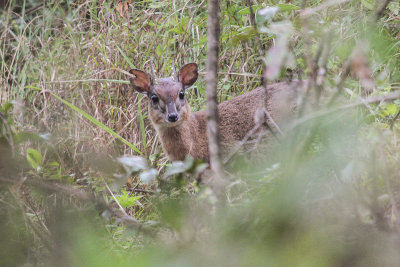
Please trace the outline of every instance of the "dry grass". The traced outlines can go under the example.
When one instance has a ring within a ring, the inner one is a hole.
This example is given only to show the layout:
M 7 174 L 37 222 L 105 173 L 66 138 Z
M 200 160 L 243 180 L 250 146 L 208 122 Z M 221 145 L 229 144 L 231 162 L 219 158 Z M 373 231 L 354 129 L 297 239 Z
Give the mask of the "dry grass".
M 42 6 L 41 1 L 25 0 L 25 8 L 38 7 L 24 16 L 20 3 L 2 11 L 0 47 L 0 100 L 2 104 L 12 100 L 25 106 L 14 104 L 12 130 L 52 133 L 51 146 L 31 142 L 23 146 L 39 148 L 46 163 L 56 161 L 60 163 L 59 179 L 66 187 L 52 186 L 53 179 L 44 171 L 35 172 L 27 168 L 13 176 L 21 178 L 22 184 L 0 180 L 7 190 L 0 191 L 0 201 L 15 212 L 17 230 L 24 229 L 30 241 L 39 252 L 34 254 L 36 263 L 46 262 L 47 256 L 70 264 L 87 257 L 95 266 L 126 265 L 134 258 L 137 265 L 187 265 L 197 259 L 200 265 L 254 265 L 271 261 L 271 265 L 295 265 L 300 262 L 307 266 L 364 265 L 368 259 L 375 265 L 389 265 L 398 261 L 399 235 L 398 223 L 399 183 L 398 100 L 391 103 L 376 101 L 346 108 L 342 104 L 363 99 L 369 95 L 386 97 L 399 88 L 399 42 L 398 17 L 392 7 L 384 12 L 384 17 L 371 25 L 372 12 L 368 6 L 369 1 L 350 1 L 327 8 L 319 5 L 322 1 L 307 1 L 306 10 L 320 9 L 317 13 L 302 18 L 296 9 L 277 12 L 274 22 L 289 20 L 293 26 L 286 53 L 294 55 L 291 64 L 285 65 L 280 76 L 270 82 L 291 79 L 314 79 L 309 88 L 311 98 L 305 101 L 305 115 L 278 148 L 266 152 L 268 157 L 255 162 L 235 162 L 236 170 L 228 187 L 226 207 L 219 206 L 209 188 L 192 184 L 182 188 L 183 178 L 165 191 L 161 184 L 145 186 L 136 177 L 126 186 L 129 192 L 135 194 L 134 189 L 142 189 L 140 203 L 125 209 L 128 215 L 135 217 L 139 222 L 117 214 L 107 214 L 101 203 L 117 207 L 105 186 L 119 167 L 114 164 L 117 156 L 137 153 L 104 130 L 90 122 L 52 96 L 57 95 L 90 114 L 138 148 L 154 167 L 161 171 L 167 163 L 148 118 L 145 98 L 134 92 L 127 82 L 128 78 L 123 72 L 133 68 L 148 70 L 152 59 L 158 76 L 170 76 L 172 60 L 178 65 L 195 61 L 205 75 L 207 1 L 129 1 L 81 0 L 68 4 L 50 0 Z M 245 1 L 222 1 L 222 29 L 219 65 L 219 101 L 224 100 L 259 86 L 262 69 Z M 188 96 L 193 110 L 204 108 L 205 83 L 201 78 Z M 260 34 L 264 52 L 277 43 L 277 36 Z M 303 1 L 270 1 L 284 8 L 300 7 Z M 118 222 L 125 220 L 141 231 L 133 233 Z M 8 227 L 0 223 L 0 232 Z
M 154 154 L 160 148 L 147 116 L 147 108 L 141 96 L 132 91 L 129 85 L 112 81 L 127 81 L 127 76 L 118 71 L 133 68 L 149 70 L 149 60 L 153 58 L 157 75 L 162 76 L 170 75 L 172 58 L 180 65 L 189 62 L 197 62 L 204 71 L 204 64 L 206 37 L 206 8 L 203 2 L 179 1 L 171 5 L 165 1 L 160 3 L 164 8 L 150 8 L 151 4 L 143 2 L 131 4 L 121 17 L 114 5 L 106 1 L 83 1 L 72 6 L 48 4 L 47 8 L 41 8 L 25 19 L 26 23 L 20 23 L 18 31 L 10 27 L 4 28 L 2 42 L 4 63 L 2 67 L 3 86 L 7 89 L 1 101 L 16 99 L 24 103 L 28 109 L 27 120 L 20 123 L 36 121 L 35 124 L 28 123 L 43 132 L 51 132 L 62 142 L 69 140 L 76 145 L 69 154 L 78 163 L 82 161 L 80 156 L 92 151 L 100 153 L 105 152 L 113 154 L 135 154 L 127 147 L 115 142 L 113 137 L 72 113 L 56 99 L 49 96 L 48 91 L 56 94 L 92 115 L 105 125 L 111 128 L 148 155 Z M 254 73 L 259 72 L 253 63 L 257 61 L 253 50 L 245 43 L 240 43 L 235 47 L 223 48 L 220 61 L 220 71 L 227 73 Z M 222 75 L 221 80 L 221 100 L 237 91 L 250 90 L 256 85 L 256 79 L 238 75 Z M 190 97 L 194 111 L 204 106 L 204 82 L 200 80 Z M 140 118 L 144 118 L 144 129 L 147 143 L 144 144 L 139 122 Z M 225 39 L 231 39 L 232 29 L 227 27 Z M 10 9 L 5 14 L 10 17 L 19 16 Z M 142 114 L 138 113 L 138 103 L 141 103 Z M 41 93 L 32 90 L 32 87 L 40 88 Z

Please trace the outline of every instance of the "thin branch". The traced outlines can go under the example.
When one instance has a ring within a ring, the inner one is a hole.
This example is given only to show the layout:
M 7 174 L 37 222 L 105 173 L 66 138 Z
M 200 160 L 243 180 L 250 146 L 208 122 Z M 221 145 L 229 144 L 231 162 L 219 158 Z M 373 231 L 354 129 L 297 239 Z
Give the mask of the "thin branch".
M 244 73 L 230 72 L 218 72 L 218 75 L 224 75 L 241 76 L 255 78 L 261 78 L 262 76 L 263 75 L 249 73 L 243 72 Z M 205 76 L 208 73 L 206 72 L 199 72 L 199 75 Z
M 130 82 L 126 80 L 107 79 L 103 79 L 89 78 L 91 79 L 70 80 L 65 80 L 53 81 L 43 82 L 46 84 L 67 83 L 92 82 L 109 82 L 126 84 L 130 84 Z M 260 78 L 263 76 L 259 75 L 250 73 L 246 73 L 226 72 L 218 72 L 219 75 L 225 75 L 242 76 L 256 78 Z M 130 77 L 134 78 L 134 75 L 131 74 L 127 72 L 117 68 L 110 68 L 110 69 L 103 71 L 103 72 L 111 70 L 115 70 L 120 72 Z M 206 76 L 207 72 L 199 72 L 199 75 Z
M 362 105 L 366 105 L 375 103 L 388 101 L 395 100 L 400 98 L 400 91 L 396 91 L 385 95 L 381 95 L 377 96 L 369 97 L 365 99 L 361 99 L 353 103 L 348 104 L 333 108 L 322 110 L 319 111 L 299 119 L 294 122 L 294 123 L 288 128 L 293 129 L 302 124 L 311 120 L 313 120 L 336 112 L 353 108 Z
M 118 214 L 114 212 L 114 215 L 117 215 L 117 221 L 129 224 L 129 226 L 133 226 L 137 227 L 140 226 L 140 223 L 133 217 L 127 214 L 125 210 L 121 205 L 111 190 L 106 182 L 104 180 L 104 183 L 107 189 L 117 204 L 122 214 Z
M 243 147 L 251 136 L 262 126 L 263 122 L 261 119 L 250 131 L 248 131 L 244 138 L 235 146 L 225 158 L 224 160 L 224 164 L 228 163 L 233 156 Z
M 125 80 L 121 80 L 105 79 L 83 79 L 81 80 L 67 80 L 53 81 L 43 82 L 46 84 L 64 83 L 70 83 L 87 82 L 110 82 L 117 83 L 130 84 L 130 82 Z M 129 76 L 133 77 L 132 73 L 131 75 L 130 73 Z
M 273 129 L 274 129 L 282 136 L 283 136 L 283 132 L 273 119 L 267 109 L 268 105 L 269 96 L 268 87 L 268 80 L 266 76 L 267 75 L 263 75 L 262 78 L 262 86 L 264 89 L 264 103 L 265 107 L 264 111 L 267 118 L 266 121 L 267 126 L 269 130 L 273 133 L 274 133 Z M 255 36 L 257 43 L 259 56 L 262 62 L 263 66 L 263 74 L 266 74 L 267 66 L 268 68 L 265 58 L 264 52 L 262 46 L 261 40 L 258 33 L 258 30 L 255 18 L 255 14 L 254 14 L 251 0 L 247 0 L 247 2 L 250 12 L 250 20 L 253 27 L 255 31 Z
M 125 209 L 124 209 L 116 198 L 112 191 L 111 190 L 106 182 L 104 180 L 104 183 L 107 189 L 111 195 L 114 200 L 117 204 L 119 208 L 123 214 L 129 216 L 126 213 Z
M 135 188 L 131 189 L 133 188 L 128 189 L 130 188 L 125 189 L 130 192 L 146 193 L 147 194 L 155 194 L 157 193 L 156 191 L 141 189 Z

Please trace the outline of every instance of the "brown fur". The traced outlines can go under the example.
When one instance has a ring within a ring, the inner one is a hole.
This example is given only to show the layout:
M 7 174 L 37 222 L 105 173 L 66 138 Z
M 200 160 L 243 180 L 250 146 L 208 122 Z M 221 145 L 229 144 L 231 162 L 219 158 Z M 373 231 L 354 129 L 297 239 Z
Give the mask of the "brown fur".
M 176 127 L 159 127 L 155 124 L 157 130 L 164 150 L 171 161 L 182 160 L 189 154 L 196 159 L 201 159 L 208 162 L 209 158 L 206 115 L 206 110 L 200 110 L 191 114 L 188 108 L 189 119 L 185 118 L 184 122 L 180 125 Z M 254 115 L 258 109 L 262 109 L 264 104 L 264 97 L 263 88 L 260 87 L 252 91 L 233 98 L 218 105 L 218 109 L 220 122 L 219 125 L 221 146 L 223 153 L 227 153 L 237 142 L 242 140 L 246 135 L 255 125 Z M 268 89 L 271 91 L 271 104 L 267 107 L 271 115 L 281 128 L 284 128 L 285 121 L 293 109 L 295 101 L 293 91 L 289 92 L 282 92 L 285 90 L 290 90 L 289 86 L 284 83 L 271 85 Z M 286 115 L 280 114 L 285 108 L 287 108 Z M 290 105 L 281 106 L 290 103 Z
M 191 63 L 184 66 L 180 71 L 179 81 L 175 81 L 171 78 L 167 78 L 159 79 L 157 83 L 150 86 L 146 93 L 150 98 L 155 95 L 158 97 L 156 104 L 150 100 L 149 107 L 149 112 L 150 118 L 158 133 L 164 151 L 171 161 L 184 160 L 187 155 L 191 155 L 196 159 L 202 159 L 208 163 L 209 159 L 206 110 L 202 110 L 192 113 L 186 98 L 180 99 L 178 95 L 180 91 L 185 90 L 187 85 L 193 84 L 197 77 L 197 65 Z M 264 95 L 263 88 L 259 88 L 239 96 L 235 97 L 218 105 L 219 118 L 220 120 L 219 127 L 222 152 L 226 154 L 236 143 L 242 140 L 255 125 L 255 114 L 264 108 Z M 295 91 L 301 85 L 297 82 L 289 84 L 285 83 L 272 84 L 268 88 L 269 95 L 267 108 L 273 118 L 281 128 L 285 128 L 285 124 L 290 116 L 295 105 L 296 96 Z M 172 112 L 176 113 L 180 119 L 174 122 L 168 121 L 168 117 Z M 136 81 L 131 79 L 132 84 L 137 86 L 143 84 L 143 80 Z M 141 92 L 146 91 L 146 89 L 134 87 Z M 138 70 L 130 70 L 133 73 Z

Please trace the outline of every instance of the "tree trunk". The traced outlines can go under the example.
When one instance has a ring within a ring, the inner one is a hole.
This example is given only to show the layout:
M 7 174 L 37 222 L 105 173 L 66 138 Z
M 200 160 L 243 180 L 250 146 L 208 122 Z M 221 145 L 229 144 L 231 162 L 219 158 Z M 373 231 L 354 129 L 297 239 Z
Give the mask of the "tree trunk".
M 217 177 L 215 179 L 222 179 L 223 175 L 223 167 L 221 161 L 219 145 L 219 132 L 218 121 L 219 123 L 217 104 L 217 91 L 218 77 L 217 73 L 218 69 L 218 56 L 219 48 L 220 26 L 219 15 L 220 11 L 219 2 L 218 0 L 209 0 L 208 7 L 208 29 L 207 52 L 207 73 L 205 78 L 206 82 L 207 104 L 207 113 L 209 146 L 210 162 L 211 168 Z

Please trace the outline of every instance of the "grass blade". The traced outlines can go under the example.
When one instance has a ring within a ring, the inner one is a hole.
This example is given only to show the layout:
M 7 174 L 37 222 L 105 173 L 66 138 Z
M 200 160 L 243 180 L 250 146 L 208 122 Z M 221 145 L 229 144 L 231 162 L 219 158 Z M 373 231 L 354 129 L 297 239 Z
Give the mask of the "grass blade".
M 95 125 L 103 129 L 110 134 L 122 142 L 141 155 L 143 155 L 143 153 L 131 143 L 122 137 L 114 131 L 105 125 L 89 114 L 77 107 L 71 103 L 63 99 L 57 95 L 53 93 L 50 94 L 52 95 L 66 105 L 83 116 Z
M 142 100 L 142 96 L 141 95 L 138 104 L 138 108 L 139 120 L 141 132 L 143 143 L 143 147 L 146 148 L 147 146 L 147 142 L 145 130 L 144 121 L 144 116 L 142 112 L 141 105 Z M 147 156 L 147 152 L 145 149 L 145 153 Z
M 131 69 L 134 69 L 135 67 L 128 57 L 126 55 L 118 45 L 117 47 L 118 49 L 121 54 L 125 60 L 129 65 Z

